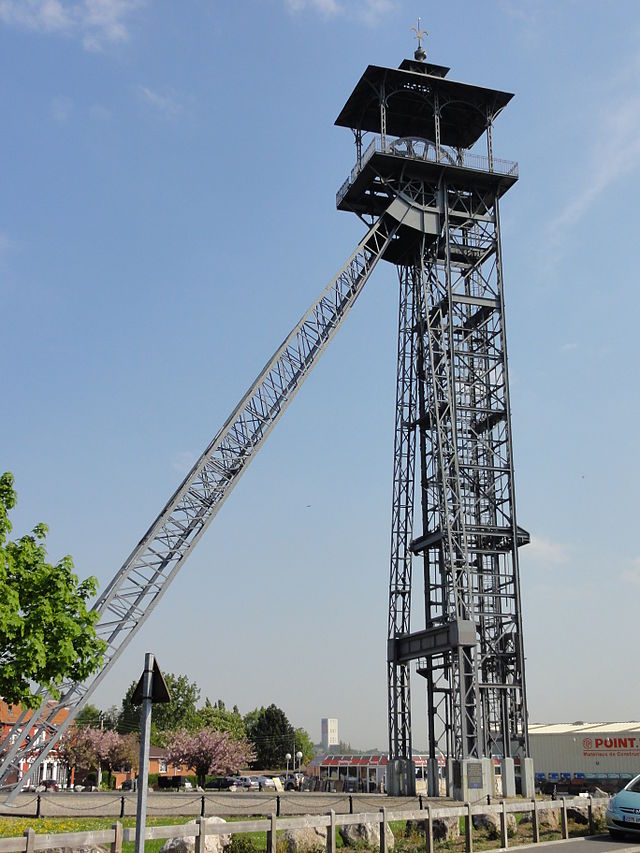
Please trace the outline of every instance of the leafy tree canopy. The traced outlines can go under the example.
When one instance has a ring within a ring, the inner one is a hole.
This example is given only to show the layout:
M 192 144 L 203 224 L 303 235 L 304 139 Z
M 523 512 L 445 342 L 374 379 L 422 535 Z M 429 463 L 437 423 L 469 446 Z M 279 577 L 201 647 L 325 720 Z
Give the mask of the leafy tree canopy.
M 103 712 L 97 707 L 89 703 L 87 703 L 79 712 L 76 716 L 75 721 L 75 725 L 80 728 L 86 727 L 99 728 Z
M 213 705 L 207 697 L 204 707 L 197 712 L 197 722 L 198 728 L 205 728 L 220 732 L 228 732 L 235 740 L 243 739 L 246 735 L 244 720 L 235 705 L 233 711 L 226 710 L 224 702 L 220 699 Z
M 304 728 L 295 728 L 295 753 L 302 752 L 301 764 L 304 765 L 308 763 L 314 756 L 315 752 L 313 742 Z
M 266 708 L 262 708 L 257 713 L 257 718 L 251 715 L 250 724 L 247 728 L 247 735 L 254 747 L 256 754 L 255 766 L 262 769 L 271 769 L 286 766 L 286 753 L 295 754 L 295 732 L 284 712 L 273 703 Z M 245 726 L 247 723 L 247 717 L 245 717 Z
M 115 730 L 118 728 L 119 713 L 117 706 L 112 706 L 105 711 L 103 711 L 91 704 L 86 704 L 76 716 L 75 721 L 78 727 L 85 727 Z
M 171 673 L 163 675 L 171 696 L 170 702 L 154 704 L 152 715 L 152 742 L 156 745 L 161 745 L 163 739 L 160 733 L 179 730 L 195 731 L 199 725 L 196 707 L 200 696 L 200 690 L 195 682 L 190 682 L 187 676 L 181 675 L 177 676 Z M 132 682 L 123 699 L 120 713 L 118 717 L 117 729 L 121 733 L 138 732 L 140 723 L 140 705 L 132 705 L 131 701 L 137 682 Z
M 35 692 L 34 685 L 39 685 L 57 699 L 60 695 L 59 687 L 65 679 L 82 681 L 100 666 L 106 645 L 96 637 L 94 626 L 99 614 L 87 609 L 87 600 L 96 594 L 97 582 L 93 576 L 80 583 L 74 572 L 71 556 L 65 556 L 55 565 L 46 562 L 45 540 L 48 529 L 43 523 L 36 525 L 32 533 L 16 541 L 7 540 L 12 528 L 8 514 L 17 502 L 13 475 L 5 472 L 0 478 L 0 694 L 8 704 L 20 704 L 32 708 L 38 708 L 43 698 Z
M 258 722 L 260 716 L 265 710 L 263 705 L 261 708 L 257 708 L 245 714 L 244 718 L 245 729 L 248 737 L 251 739 L 253 731 Z

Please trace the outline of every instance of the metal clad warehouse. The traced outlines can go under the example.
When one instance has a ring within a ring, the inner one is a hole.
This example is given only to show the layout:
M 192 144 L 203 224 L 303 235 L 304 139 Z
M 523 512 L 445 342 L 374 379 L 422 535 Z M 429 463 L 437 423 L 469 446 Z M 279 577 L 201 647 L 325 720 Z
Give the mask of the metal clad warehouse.
M 632 778 L 640 773 L 640 723 L 633 721 L 611 723 L 531 724 L 529 728 L 531 753 L 534 763 L 537 784 L 545 791 L 555 786 L 559 789 L 579 789 L 586 790 L 597 786 L 606 790 L 619 790 Z

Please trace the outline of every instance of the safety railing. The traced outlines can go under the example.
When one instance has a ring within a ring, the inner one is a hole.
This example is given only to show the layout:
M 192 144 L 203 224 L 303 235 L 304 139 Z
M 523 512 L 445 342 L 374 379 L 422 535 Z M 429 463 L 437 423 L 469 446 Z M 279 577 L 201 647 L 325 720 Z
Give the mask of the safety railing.
M 491 162 L 489 157 L 467 151 L 458 151 L 441 145 L 439 153 L 431 141 L 414 138 L 383 140 L 381 136 L 375 136 L 362 154 L 360 159 L 338 191 L 336 198 L 339 205 L 354 182 L 374 154 L 378 153 L 389 154 L 400 158 L 423 161 L 458 167 L 483 172 L 518 178 L 518 162 L 495 158 Z

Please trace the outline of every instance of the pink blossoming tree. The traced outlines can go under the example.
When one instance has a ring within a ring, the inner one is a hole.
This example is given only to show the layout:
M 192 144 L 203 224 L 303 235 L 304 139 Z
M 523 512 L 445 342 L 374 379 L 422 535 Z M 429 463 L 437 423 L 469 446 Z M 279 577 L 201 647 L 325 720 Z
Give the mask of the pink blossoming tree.
M 233 739 L 229 733 L 206 728 L 196 732 L 178 731 L 168 737 L 166 759 L 175 766 L 185 765 L 195 770 L 199 786 L 204 786 L 207 774 L 220 774 L 235 773 L 254 759 L 255 754 L 250 744 L 244 739 Z

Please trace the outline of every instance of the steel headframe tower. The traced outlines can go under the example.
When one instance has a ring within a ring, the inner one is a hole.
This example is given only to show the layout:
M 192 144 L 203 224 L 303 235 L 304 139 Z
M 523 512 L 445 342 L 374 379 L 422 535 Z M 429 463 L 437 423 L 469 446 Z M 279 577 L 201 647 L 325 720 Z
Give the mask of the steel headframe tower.
M 448 68 L 427 63 L 422 49 L 396 69 L 369 66 L 352 92 L 335 123 L 353 129 L 358 162 L 337 196 L 337 208 L 357 213 L 367 223 L 385 212 L 403 223 L 382 257 L 397 266 L 400 292 L 391 557 L 388 618 L 389 792 L 410 794 L 416 789 L 411 755 L 410 663 L 427 681 L 428 746 L 430 754 L 430 793 L 438 794 L 438 759 L 449 758 L 451 785 L 464 761 L 494 756 L 524 758 L 529 756 L 517 547 L 529 538 L 516 524 L 498 199 L 518 180 L 518 164 L 493 157 L 492 124 L 513 95 L 447 79 Z M 412 558 L 420 558 L 424 576 L 424 631 L 411 631 Z M 362 136 L 369 131 L 375 135 L 365 150 Z
M 348 315 L 381 258 L 399 267 L 400 311 L 388 655 L 389 683 L 390 788 L 406 794 L 413 789 L 409 678 L 411 660 L 428 682 L 429 747 L 433 765 L 440 753 L 460 761 L 493 754 L 527 756 L 527 731 L 516 545 L 527 537 L 515 522 L 501 267 L 498 199 L 517 179 L 517 165 L 493 159 L 492 123 L 512 95 L 446 80 L 448 69 L 428 63 L 421 47 L 414 60 L 405 60 L 398 70 L 369 66 L 335 123 L 354 129 L 358 162 L 337 196 L 338 209 L 354 211 L 370 226 L 360 243 L 263 368 L 227 420 L 122 565 L 95 604 L 97 634 L 107 645 L 102 669 L 81 683 L 64 683 L 60 702 L 52 702 L 41 688 L 42 706 L 30 719 L 25 710 L 0 745 L 0 788 L 12 803 L 27 780 L 36 779 L 43 762 L 154 609 Z M 412 556 L 423 555 L 426 629 L 414 634 L 410 629 Z M 487 139 L 487 155 L 469 152 L 483 134 Z M 420 508 L 420 534 L 414 535 L 414 504 Z M 363 151 L 364 133 L 378 134 Z

